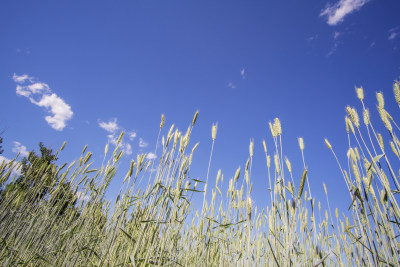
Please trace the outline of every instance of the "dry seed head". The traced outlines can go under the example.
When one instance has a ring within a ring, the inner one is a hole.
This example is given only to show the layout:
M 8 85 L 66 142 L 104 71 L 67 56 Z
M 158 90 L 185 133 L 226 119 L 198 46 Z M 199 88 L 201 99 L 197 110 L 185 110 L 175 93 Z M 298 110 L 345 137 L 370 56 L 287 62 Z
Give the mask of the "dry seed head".
M 277 136 L 277 134 L 274 128 L 274 127 L 271 122 L 269 122 L 269 126 L 271 131 L 272 136 L 275 137 Z
M 332 147 L 328 140 L 327 139 L 326 137 L 325 139 L 325 143 L 329 150 L 330 149 L 331 151 Z
M 117 140 L 117 144 L 121 144 L 120 143 L 123 137 L 124 133 L 124 131 L 122 131 L 119 136 Z
M 271 163 L 270 156 L 271 155 L 267 155 L 267 164 L 268 170 L 270 167 L 270 163 L 271 165 L 270 161 Z
M 234 180 L 235 181 L 239 179 L 241 168 L 240 170 L 240 166 L 239 166 L 235 173 Z
M 293 173 L 292 172 L 291 164 L 287 157 L 285 157 L 285 161 L 288 169 L 289 171 L 289 173 Z
M 61 152 L 64 148 L 66 144 L 66 142 L 64 141 L 60 149 Z
M 337 207 L 335 210 L 336 218 L 339 218 L 338 209 Z
M 350 108 L 352 107 L 348 106 L 347 105 L 346 110 L 352 122 L 356 127 L 357 128 L 359 128 L 360 125 L 359 118 L 358 114 L 355 108 Z
M 327 193 L 327 189 L 325 183 L 323 183 L 324 191 L 327 196 L 328 194 Z
M 161 120 L 160 125 L 160 129 L 163 128 L 165 121 L 165 115 L 163 114 L 161 114 Z
M 248 170 L 249 166 L 249 161 L 250 163 L 249 158 L 246 162 L 245 166 L 245 170 Z
M 357 147 L 355 147 L 354 150 L 357 160 L 360 161 L 360 155 Z
M 388 118 L 388 113 L 382 108 L 378 107 L 378 111 L 380 115 L 381 119 L 383 122 L 385 126 L 389 131 L 391 134 L 392 132 L 392 126 Z
M 277 173 L 278 173 L 279 176 L 280 172 L 279 159 L 279 158 L 277 154 L 275 154 L 274 157 L 275 168 Z
M 198 115 L 199 111 L 197 110 L 193 118 L 192 122 L 192 126 L 194 126 L 196 122 Z
M 382 150 L 383 152 L 384 150 L 384 143 L 382 135 L 379 133 L 378 134 L 378 141 L 380 146 Z
M 299 137 L 298 140 L 299 146 L 302 152 L 304 150 L 305 146 L 304 145 L 304 141 L 302 137 Z
M 266 156 L 267 154 L 267 148 L 265 140 L 263 140 L 263 145 Z
M 304 187 L 307 175 L 307 169 L 305 169 L 301 178 L 299 189 L 298 195 L 298 199 L 300 199 L 303 191 L 304 189 Z
M 378 107 L 381 109 L 385 108 L 384 107 L 384 98 L 382 92 L 377 92 L 376 95 L 378 103 Z
M 362 87 L 357 88 L 356 86 L 355 90 L 356 89 L 357 96 L 362 102 L 364 98 L 364 92 Z
M 367 127 L 368 126 L 370 122 L 370 118 L 369 109 L 364 109 L 363 113 L 363 117 L 364 123 Z
M 280 122 L 279 118 L 275 118 L 274 120 L 274 124 L 273 126 L 275 131 L 277 135 L 278 136 L 282 134 L 281 122 Z
M 395 146 L 393 142 L 391 141 L 390 140 L 390 145 L 394 154 L 398 157 L 399 157 L 399 155 Z
M 399 85 L 400 83 L 397 81 L 396 81 L 393 86 L 394 93 L 396 102 L 397 102 L 399 106 L 400 108 L 400 90 Z
M 253 157 L 254 143 L 255 142 L 251 140 L 249 146 L 249 152 L 251 159 Z
M 219 181 L 221 176 L 221 169 L 219 169 L 218 172 L 216 182 L 217 185 Z
M 215 124 L 213 124 L 212 129 L 212 140 L 215 141 L 217 133 L 217 123 Z
M 105 147 L 104 154 L 106 156 L 108 152 L 109 144 L 107 143 Z
M 351 130 L 354 135 L 355 133 L 355 129 L 354 131 L 353 123 L 352 123 L 350 118 L 347 115 L 345 118 L 346 126 L 346 130 L 349 135 L 349 129 Z
M 252 205 L 252 201 L 250 197 L 248 197 L 246 203 L 246 208 L 249 221 L 250 219 L 251 221 L 251 215 Z

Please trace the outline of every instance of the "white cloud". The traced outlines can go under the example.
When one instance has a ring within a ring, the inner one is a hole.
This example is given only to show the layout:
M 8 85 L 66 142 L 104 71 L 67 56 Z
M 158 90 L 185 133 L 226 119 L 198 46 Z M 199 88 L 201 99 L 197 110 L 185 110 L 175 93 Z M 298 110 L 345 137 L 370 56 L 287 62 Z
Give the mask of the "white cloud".
M 229 82 L 228 84 L 228 88 L 229 87 L 233 89 L 237 88 L 236 87 L 232 82 Z
M 16 176 L 22 175 L 21 174 L 21 170 L 20 168 L 16 168 L 17 164 L 18 163 L 14 163 L 12 167 L 13 167 L 13 170 L 11 172 L 11 177 Z M 11 160 L 1 155 L 0 156 L 0 166 L 4 161 L 7 165 Z M 8 165 L 6 168 L 8 172 Z
M 156 159 L 157 158 L 156 154 L 155 154 L 151 152 L 146 155 L 146 159 L 151 160 Z
M 32 77 L 25 74 L 23 75 L 16 75 L 14 72 L 13 79 L 17 84 L 16 90 L 16 94 L 28 98 L 30 102 L 40 107 L 44 107 L 52 115 L 45 116 L 45 119 L 52 128 L 56 130 L 61 131 L 66 127 L 66 122 L 72 118 L 73 114 L 70 106 L 61 98 L 54 93 L 51 93 L 51 89 L 46 83 L 40 82 L 35 82 L 35 78 Z
M 240 72 L 241 76 L 244 81 L 245 78 L 245 70 L 243 67 Z
M 139 140 L 139 147 L 142 148 L 149 146 L 148 145 L 147 141 L 146 143 L 141 137 Z
M 21 153 L 19 154 L 23 157 L 27 157 L 29 154 L 29 152 L 28 152 L 26 147 L 21 144 L 20 142 L 15 141 L 13 142 L 14 146 L 12 149 L 13 152 L 16 153 Z
M 388 40 L 394 40 L 400 33 L 400 26 L 393 28 L 389 30 L 389 35 Z
M 33 82 L 34 78 L 26 74 L 20 75 L 16 75 L 14 72 L 13 77 L 14 82 L 19 83 L 23 83 L 28 80 L 28 81 Z
M 107 122 L 99 121 L 99 126 L 105 130 L 110 133 L 114 133 L 120 128 L 117 123 L 117 118 L 115 118 Z
M 136 132 L 132 131 L 130 131 L 129 133 L 128 131 L 128 136 L 131 141 L 133 141 L 136 136 L 137 136 Z
M 397 32 L 394 32 L 390 33 L 390 34 L 388 38 L 390 40 L 392 40 L 396 38 L 398 34 Z
M 368 2 L 370 1 L 368 0 L 338 0 L 340 1 L 335 4 L 326 6 L 328 7 L 327 8 L 321 11 L 320 16 L 328 17 L 327 18 L 327 23 L 332 26 L 336 25 L 344 20 L 344 17 L 356 11 L 357 11 Z
M 108 132 L 107 138 L 109 143 L 115 146 L 117 146 L 117 142 L 119 135 L 118 130 L 122 128 L 117 124 L 117 118 L 115 118 L 107 122 L 102 122 L 104 121 L 99 120 L 99 126 Z M 119 145 L 121 149 L 125 154 L 130 155 L 132 154 L 132 146 L 128 143 L 126 142 L 122 139 Z M 128 132 L 128 136 L 130 137 L 129 134 Z
M 31 98 L 31 102 L 41 107 L 45 107 L 53 116 L 46 116 L 45 119 L 52 128 L 56 130 L 61 131 L 66 127 L 66 121 L 72 119 L 73 113 L 70 106 L 64 102 L 64 100 L 59 97 L 54 93 L 50 95 L 43 95 L 40 101 L 36 101 Z

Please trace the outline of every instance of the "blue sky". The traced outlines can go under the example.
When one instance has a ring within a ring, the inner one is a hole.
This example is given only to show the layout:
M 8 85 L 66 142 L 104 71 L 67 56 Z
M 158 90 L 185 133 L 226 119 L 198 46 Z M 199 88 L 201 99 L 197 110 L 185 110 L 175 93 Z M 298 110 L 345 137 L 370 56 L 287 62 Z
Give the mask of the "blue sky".
M 297 183 L 303 170 L 296 138 L 303 137 L 306 145 L 305 154 L 313 192 L 322 192 L 322 182 L 326 183 L 330 192 L 343 192 L 330 194 L 331 206 L 348 207 L 350 199 L 343 199 L 345 186 L 333 157 L 323 143 L 324 136 L 328 138 L 342 161 L 346 159 L 347 140 L 344 124 L 345 106 L 349 104 L 360 108 L 353 86 L 364 86 L 367 104 L 375 111 L 375 91 L 382 91 L 388 100 L 392 97 L 392 83 L 400 76 L 400 22 L 398 18 L 400 2 L 396 0 L 272 1 L 38 1 L 5 1 L 0 2 L 0 90 L 1 94 L 0 117 L 0 129 L 4 130 L 4 158 L 13 158 L 18 150 L 23 153 L 36 148 L 40 141 L 53 148 L 58 148 L 65 139 L 68 144 L 60 160 L 70 160 L 78 157 L 85 143 L 95 155 L 94 159 L 101 164 L 105 143 L 112 143 L 120 130 L 125 130 L 124 147 L 126 154 L 121 165 L 121 171 L 109 191 L 109 197 L 115 196 L 127 168 L 127 163 L 139 153 L 154 151 L 161 113 L 166 114 L 166 129 L 174 122 L 179 129 L 185 130 L 196 110 L 201 111 L 192 139 L 192 145 L 199 141 L 200 145 L 194 159 L 192 176 L 205 178 L 211 146 L 211 126 L 218 121 L 218 132 L 211 169 L 211 180 L 220 168 L 227 178 L 232 176 L 239 165 L 243 167 L 248 155 L 249 140 L 254 137 L 255 157 L 253 166 L 254 198 L 258 206 L 265 207 L 267 180 L 265 159 L 262 147 L 263 138 L 272 151 L 272 138 L 268 128 L 268 122 L 279 116 L 283 129 L 284 153 L 291 160 Z M 398 108 L 388 101 L 388 111 L 396 114 Z M 323 194 L 316 194 L 323 201 Z

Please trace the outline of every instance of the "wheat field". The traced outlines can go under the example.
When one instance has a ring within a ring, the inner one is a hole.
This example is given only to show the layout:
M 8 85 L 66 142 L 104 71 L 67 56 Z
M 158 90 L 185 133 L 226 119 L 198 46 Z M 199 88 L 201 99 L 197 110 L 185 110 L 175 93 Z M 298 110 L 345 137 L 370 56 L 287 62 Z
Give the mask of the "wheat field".
M 339 161 L 331 144 L 325 138 L 325 143 L 337 163 L 345 183 L 352 202 L 348 211 L 339 211 L 328 199 L 329 189 L 323 185 L 329 208 L 322 211 L 320 202 L 311 191 L 303 152 L 305 140 L 298 138 L 299 148 L 303 156 L 300 161 L 304 168 L 301 174 L 292 173 L 291 163 L 282 153 L 282 128 L 280 120 L 276 118 L 269 123 L 273 147 L 263 144 L 268 172 L 265 176 L 270 189 L 265 192 L 273 205 L 255 206 L 252 200 L 252 167 L 254 142 L 250 141 L 248 158 L 243 169 L 238 168 L 233 177 L 225 177 L 219 170 L 217 177 L 209 177 L 214 145 L 217 141 L 218 125 L 212 125 L 211 134 L 212 144 L 206 179 L 202 180 L 193 179 L 189 176 L 193 158 L 198 144 L 190 140 L 197 118 L 197 112 L 185 132 L 165 125 L 162 114 L 156 150 L 157 159 L 149 161 L 144 153 L 132 160 L 126 176 L 116 172 L 123 153 L 118 145 L 112 152 L 107 144 L 104 153 L 104 162 L 100 168 L 93 168 L 92 154 L 85 146 L 78 160 L 59 166 L 35 159 L 28 165 L 17 159 L 0 165 L 1 200 L 0 205 L 0 265 L 5 266 L 381 266 L 400 266 L 400 209 L 398 204 L 400 189 L 399 177 L 400 143 L 399 137 L 400 129 L 391 115 L 385 109 L 385 100 L 381 91 L 376 94 L 377 108 L 381 121 L 371 122 L 369 109 L 365 106 L 363 88 L 356 88 L 356 95 L 360 102 L 358 109 L 348 106 L 343 133 L 348 135 L 347 163 Z M 108 200 L 105 195 L 108 185 L 117 177 L 122 181 L 121 188 L 114 201 Z M 388 97 L 400 106 L 400 94 L 399 81 L 393 84 L 394 97 Z M 197 195 L 203 201 L 197 211 L 193 204 L 193 199 Z M 24 176 L 15 175 L 15 171 L 23 167 Z M 388 132 L 386 140 L 377 130 Z M 148 181 L 146 186 L 138 186 L 139 181 Z M 65 143 L 55 154 L 62 153 Z M 122 141 L 123 131 L 117 142 Z

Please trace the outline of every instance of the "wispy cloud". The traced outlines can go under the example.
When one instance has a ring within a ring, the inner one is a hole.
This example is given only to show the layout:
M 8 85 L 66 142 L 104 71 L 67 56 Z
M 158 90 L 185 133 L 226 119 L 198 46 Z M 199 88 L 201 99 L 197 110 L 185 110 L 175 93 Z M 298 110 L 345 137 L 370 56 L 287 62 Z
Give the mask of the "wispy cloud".
M 101 128 L 108 132 L 107 138 L 109 143 L 115 146 L 117 146 L 117 141 L 119 136 L 119 132 L 117 131 L 121 129 L 122 128 L 118 125 L 117 118 L 113 118 L 107 122 L 105 121 L 98 120 L 98 124 L 100 128 Z M 122 150 L 125 154 L 130 155 L 132 154 L 132 148 L 131 144 L 128 143 L 123 140 L 120 142 L 120 146 Z
M 311 42 L 317 39 L 318 38 L 318 34 L 316 34 L 316 35 L 308 37 L 306 40 L 309 42 Z
M 232 82 L 229 82 L 227 86 L 233 89 L 237 88 L 236 87 Z
M 327 23 L 332 26 L 336 25 L 343 21 L 346 16 L 356 11 L 357 11 L 366 4 L 370 0 L 339 0 L 336 4 L 332 4 L 328 5 L 325 9 L 321 11 L 320 16 L 322 16 L 327 18 Z
M 118 130 L 120 129 L 117 123 L 117 118 L 114 118 L 107 122 L 101 121 L 99 119 L 99 126 L 105 130 L 110 133 L 114 133 Z
M 137 135 L 135 131 L 131 131 L 127 133 L 130 140 L 133 141 Z
M 328 57 L 335 53 L 340 43 L 339 37 L 343 34 L 343 33 L 336 31 L 334 32 L 333 33 L 333 45 L 330 50 L 328 54 L 327 55 Z
M 158 158 L 155 156 L 157 155 L 151 152 L 146 155 L 146 159 L 151 160 Z
M 246 78 L 245 75 L 245 70 L 243 67 L 240 72 L 241 76 L 243 80 Z
M 70 106 L 61 98 L 54 93 L 52 93 L 50 87 L 45 83 L 36 80 L 37 79 L 26 74 L 18 75 L 14 73 L 13 79 L 17 84 L 16 90 L 16 94 L 28 98 L 30 102 L 38 106 L 46 109 L 51 115 L 45 116 L 45 119 L 50 126 L 55 130 L 62 131 L 66 126 L 66 122 L 72 118 L 73 114 Z
M 16 153 L 21 153 L 19 154 L 23 157 L 27 157 L 29 154 L 29 152 L 28 152 L 26 147 L 21 144 L 20 142 L 14 141 L 13 143 L 14 145 L 12 149 L 13 152 Z
M 147 141 L 146 143 L 141 137 L 139 140 L 139 147 L 142 148 L 149 146 L 148 145 Z
M 389 30 L 389 35 L 388 40 L 394 40 L 400 33 L 400 27 L 396 27 Z

